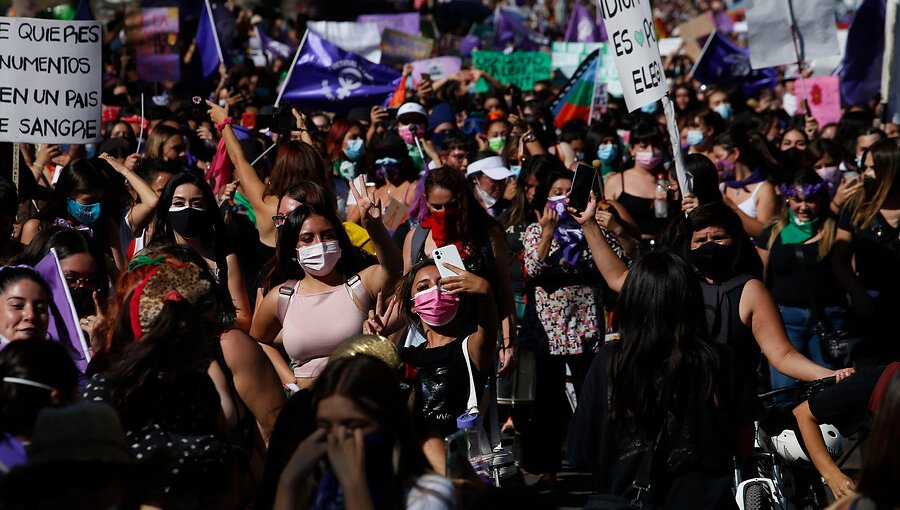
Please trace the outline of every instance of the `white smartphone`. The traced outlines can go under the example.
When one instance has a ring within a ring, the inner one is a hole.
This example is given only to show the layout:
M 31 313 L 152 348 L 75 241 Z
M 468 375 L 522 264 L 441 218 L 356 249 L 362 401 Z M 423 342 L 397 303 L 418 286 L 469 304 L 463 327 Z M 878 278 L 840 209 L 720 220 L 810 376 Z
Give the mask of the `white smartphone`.
M 857 181 L 860 179 L 860 175 L 858 172 L 854 171 L 846 171 L 843 175 L 843 179 L 846 181 Z
M 461 269 L 466 269 L 456 245 L 448 245 L 441 248 L 435 249 L 432 253 L 432 257 L 435 262 L 441 278 L 445 278 L 458 276 L 458 273 L 444 265 L 449 264 Z

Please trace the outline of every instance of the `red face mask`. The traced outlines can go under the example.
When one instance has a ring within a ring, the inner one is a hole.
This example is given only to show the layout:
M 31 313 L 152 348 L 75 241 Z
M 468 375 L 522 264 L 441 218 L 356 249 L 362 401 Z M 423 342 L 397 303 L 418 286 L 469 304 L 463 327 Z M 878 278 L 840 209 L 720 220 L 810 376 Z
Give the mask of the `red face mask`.
M 438 248 L 452 244 L 456 245 L 460 252 L 462 258 L 467 257 L 463 248 L 458 226 L 458 217 L 456 211 L 448 210 L 441 211 L 432 211 L 428 217 L 421 223 L 422 227 L 430 229 L 433 241 Z

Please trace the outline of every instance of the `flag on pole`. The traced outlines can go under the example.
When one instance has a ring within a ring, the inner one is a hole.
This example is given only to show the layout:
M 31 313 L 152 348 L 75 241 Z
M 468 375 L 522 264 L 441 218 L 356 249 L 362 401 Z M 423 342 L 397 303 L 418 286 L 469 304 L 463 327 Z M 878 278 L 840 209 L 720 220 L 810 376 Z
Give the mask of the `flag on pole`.
M 397 108 L 406 102 L 407 92 L 406 86 L 407 78 L 405 75 L 399 81 L 396 88 L 392 94 L 387 104 L 387 108 Z
M 367 107 L 385 103 L 396 88 L 401 79 L 401 74 L 392 68 L 373 63 L 358 55 L 341 49 L 325 40 L 311 30 L 307 29 L 276 103 L 276 107 L 283 100 L 311 110 L 321 110 L 339 113 L 345 113 L 356 107 Z
M 551 108 L 555 119 L 554 124 L 558 129 L 569 120 L 578 119 L 588 122 L 594 98 L 596 76 L 600 60 L 600 50 L 598 49 L 587 56 L 582 62 L 558 97 Z
M 213 13 L 208 0 L 204 0 L 204 5 L 199 22 L 196 38 L 196 49 L 201 59 L 202 71 L 204 77 L 211 75 L 218 69 L 219 64 L 225 62 L 219 42 Z
M 539 51 L 542 47 L 550 44 L 549 39 L 525 25 L 525 17 L 512 9 L 498 8 L 494 11 L 494 49 L 502 52 L 511 41 L 515 48 L 527 51 Z
M 82 374 L 86 371 L 91 356 L 89 348 L 80 325 L 66 280 L 55 249 L 51 250 L 34 268 L 47 283 L 51 291 L 50 302 L 50 319 L 48 327 L 48 334 L 51 339 L 62 344 Z
M 875 97 L 880 91 L 884 48 L 886 7 L 885 0 L 864 0 L 856 12 L 848 32 L 846 48 L 840 69 L 841 93 L 845 104 L 849 105 L 867 102 Z
M 219 141 L 215 152 L 204 177 L 206 181 L 212 183 L 213 190 L 217 197 L 220 192 L 231 180 L 233 169 L 233 165 L 230 158 L 227 153 L 224 136 Z M 240 141 L 250 138 L 252 134 L 250 129 L 239 125 L 233 124 L 232 130 L 236 138 Z
M 378 24 L 371 22 L 363 22 L 312 21 L 307 24 L 309 29 L 325 40 L 344 50 L 361 56 L 375 63 L 380 63 L 382 55 L 381 45 L 382 41 L 382 32 Z
M 605 40 L 605 30 L 603 29 L 602 20 L 598 23 L 596 19 L 592 16 L 584 4 L 578 1 L 575 5 L 570 17 L 564 40 L 567 42 L 601 42 Z
M 719 32 L 714 32 L 707 40 L 700 56 L 691 72 L 692 76 L 703 84 L 716 84 L 741 85 L 744 94 L 748 96 L 754 95 L 763 88 L 772 88 L 777 84 L 778 74 L 774 69 L 767 69 L 755 70 L 751 68 L 749 56 L 746 51 L 736 46 Z
M 791 8 L 798 35 L 800 49 L 803 59 L 807 61 L 839 55 L 835 17 L 835 0 L 749 0 L 745 2 L 748 33 L 748 45 L 751 62 L 754 69 L 759 69 L 798 63 L 791 26 Z
M 270 53 L 274 58 L 284 60 L 291 60 L 297 49 L 283 42 L 273 39 L 257 27 L 254 28 L 260 40 L 262 49 Z

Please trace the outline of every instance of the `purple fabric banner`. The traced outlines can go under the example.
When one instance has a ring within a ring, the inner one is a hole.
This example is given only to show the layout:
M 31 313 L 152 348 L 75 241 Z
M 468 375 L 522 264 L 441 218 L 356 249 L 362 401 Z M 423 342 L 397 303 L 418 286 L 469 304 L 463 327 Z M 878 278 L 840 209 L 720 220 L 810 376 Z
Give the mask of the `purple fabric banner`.
M 201 60 L 202 70 L 204 77 L 208 76 L 216 72 L 220 63 L 221 63 L 219 45 L 215 31 L 215 24 L 207 4 L 201 12 L 196 38 L 196 48 Z
M 309 110 L 321 110 L 339 113 L 345 113 L 356 107 L 370 107 L 376 104 L 382 104 L 395 90 L 401 77 L 400 73 L 388 67 L 373 63 L 356 54 L 343 50 L 323 39 L 312 31 L 307 31 L 305 39 L 276 104 L 283 102 L 290 103 Z
M 269 37 L 265 32 L 257 28 L 257 32 L 261 41 L 262 49 L 272 54 L 276 59 L 291 60 L 296 52 L 296 48 L 287 44 Z
M 371 14 L 361 15 L 357 18 L 356 22 L 371 22 L 377 24 L 382 31 L 387 28 L 399 31 L 411 35 L 418 36 L 420 31 L 420 13 L 415 12 L 410 13 L 388 14 Z
M 606 40 L 602 20 L 598 23 L 588 10 L 586 6 L 580 2 L 576 2 L 575 6 L 571 14 L 564 41 L 569 42 L 602 42 Z
M 548 38 L 528 27 L 522 15 L 510 9 L 498 8 L 494 14 L 494 50 L 503 51 L 510 42 L 517 50 L 532 51 L 539 51 L 544 46 L 551 44 Z
M 848 33 L 846 49 L 840 69 L 840 86 L 844 104 L 848 106 L 869 101 L 880 93 L 883 56 L 885 44 L 885 25 L 886 7 L 885 0 L 864 0 L 857 10 Z
M 760 90 L 764 88 L 773 88 L 777 83 L 778 74 L 774 69 L 770 68 L 755 70 L 751 68 L 749 54 L 732 43 L 719 32 L 714 32 L 705 44 L 702 54 L 692 70 L 693 78 L 704 84 L 718 84 L 741 85 L 744 95 L 753 96 Z
M 79 322 L 64 275 L 54 248 L 50 251 L 34 268 L 46 281 L 51 290 L 50 303 L 50 318 L 48 332 L 50 338 L 62 344 L 80 371 L 84 373 L 91 358 L 90 351 Z

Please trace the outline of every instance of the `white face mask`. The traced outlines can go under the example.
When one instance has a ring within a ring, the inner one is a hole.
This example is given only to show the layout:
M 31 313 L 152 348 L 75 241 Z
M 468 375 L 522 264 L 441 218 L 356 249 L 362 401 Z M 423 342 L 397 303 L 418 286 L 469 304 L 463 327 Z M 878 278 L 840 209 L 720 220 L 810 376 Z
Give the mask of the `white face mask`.
M 305 271 L 315 276 L 321 276 L 329 274 L 334 268 L 341 257 L 341 249 L 337 241 L 328 241 L 298 248 L 297 249 L 298 256 L 297 260 Z
M 499 199 L 493 197 L 481 188 L 480 183 L 475 186 L 478 196 L 483 203 L 486 208 L 492 207 Z

